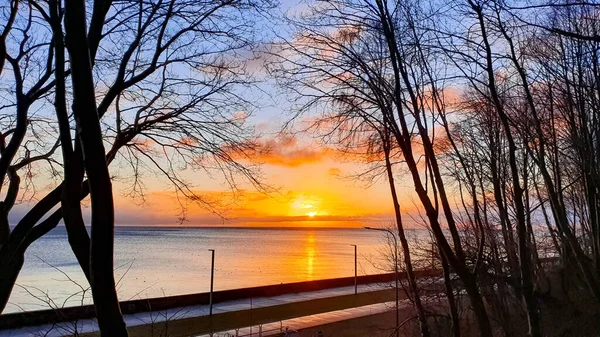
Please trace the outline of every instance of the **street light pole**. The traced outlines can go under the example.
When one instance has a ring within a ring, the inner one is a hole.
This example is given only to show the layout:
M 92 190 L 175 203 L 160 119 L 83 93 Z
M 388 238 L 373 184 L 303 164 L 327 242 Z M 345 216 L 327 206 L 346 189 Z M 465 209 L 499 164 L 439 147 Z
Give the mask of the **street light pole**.
M 384 231 L 391 235 L 394 241 L 394 261 L 395 267 L 394 265 L 395 275 L 395 294 L 396 302 L 395 306 L 396 312 L 396 336 L 399 337 L 399 295 L 398 290 L 399 284 L 398 261 L 398 245 L 396 235 L 391 230 L 383 228 L 364 227 L 365 229 L 370 230 Z
M 354 247 L 354 272 L 355 290 L 355 296 L 357 293 L 357 245 L 350 245 Z
M 210 250 L 212 254 L 211 263 L 211 277 L 210 286 L 209 305 L 209 316 L 212 316 L 213 308 L 213 296 L 214 276 L 214 268 L 215 250 L 213 249 L 209 249 L 209 252 Z

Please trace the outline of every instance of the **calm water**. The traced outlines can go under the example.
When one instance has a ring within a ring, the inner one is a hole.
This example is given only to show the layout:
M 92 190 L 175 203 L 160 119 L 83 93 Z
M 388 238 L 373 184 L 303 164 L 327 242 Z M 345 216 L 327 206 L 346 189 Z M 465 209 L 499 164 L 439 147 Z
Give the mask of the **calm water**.
M 385 233 L 360 229 L 240 228 L 117 227 L 115 241 L 115 264 L 120 300 L 165 296 L 208 291 L 210 282 L 210 249 L 215 249 L 215 290 L 349 276 L 354 274 L 353 244 L 358 244 L 358 275 L 380 273 L 385 271 L 379 267 L 386 265 L 384 255 L 386 245 Z M 64 227 L 58 227 L 31 246 L 26 255 L 26 262 L 18 280 L 6 312 L 49 308 L 45 302 L 54 301 L 54 306 L 77 305 L 82 301 L 81 290 L 75 282 L 87 288 L 85 279 L 68 244 Z M 83 303 L 90 303 L 90 296 L 86 293 Z

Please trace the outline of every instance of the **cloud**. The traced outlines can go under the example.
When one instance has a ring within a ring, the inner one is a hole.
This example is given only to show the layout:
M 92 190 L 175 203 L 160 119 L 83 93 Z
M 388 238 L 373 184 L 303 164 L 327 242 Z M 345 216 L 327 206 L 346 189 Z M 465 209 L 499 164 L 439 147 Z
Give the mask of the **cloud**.
M 307 163 L 312 163 L 321 161 L 324 155 L 324 151 L 320 149 L 316 149 L 309 145 L 301 145 L 295 136 L 291 135 L 285 135 L 280 137 L 272 139 L 269 139 L 262 143 L 258 154 L 261 160 L 269 164 L 295 167 Z
M 242 160 L 246 159 L 256 163 L 278 166 L 291 167 L 297 167 L 302 165 L 318 163 L 326 159 L 332 153 L 325 147 L 319 147 L 312 142 L 300 143 L 295 136 L 289 135 L 282 135 L 270 138 L 263 137 L 245 145 L 243 153 L 236 148 L 230 147 L 224 149 L 233 160 Z
M 289 149 L 275 148 L 275 150 L 267 153 L 262 153 L 256 157 L 257 160 L 266 164 L 291 167 L 297 167 L 301 165 L 316 163 L 322 161 L 325 155 L 323 151 L 307 148 Z

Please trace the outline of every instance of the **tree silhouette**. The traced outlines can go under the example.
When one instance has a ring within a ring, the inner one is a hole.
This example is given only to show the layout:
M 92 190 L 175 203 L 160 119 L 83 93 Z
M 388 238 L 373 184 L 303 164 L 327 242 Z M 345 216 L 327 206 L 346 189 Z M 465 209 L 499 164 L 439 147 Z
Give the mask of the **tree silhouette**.
M 129 166 L 126 172 L 130 177 L 132 196 L 144 198 L 143 173 L 148 172 L 158 173 L 172 183 L 178 195 L 217 213 L 217 205 L 195 192 L 192 185 L 178 171 L 185 168 L 222 173 L 233 189 L 240 176 L 261 189 L 256 167 L 242 163 L 254 145 L 253 131 L 244 123 L 253 105 L 243 97 L 242 89 L 253 84 L 252 76 L 245 68 L 246 55 L 256 39 L 253 29 L 257 11 L 270 7 L 271 3 L 260 1 L 92 1 L 51 1 L 12 1 L 1 8 L 9 18 L 2 32 L 1 61 L 7 60 L 0 78 L 3 93 L 0 103 L 1 142 L 0 173 L 6 191 L 2 207 L 0 235 L 0 308 L 4 308 L 22 265 L 24 253 L 28 246 L 64 220 L 71 246 L 91 287 L 102 333 L 110 336 L 127 335 L 119 311 L 112 272 L 114 213 L 109 165 L 114 162 Z M 37 199 L 11 230 L 8 218 L 17 202 Z M 86 231 L 80 201 L 89 195 L 91 202 L 91 234 Z M 37 174 L 48 180 L 47 170 L 56 183 L 45 196 L 39 197 Z M 92 5 L 91 11 L 86 13 L 85 4 Z

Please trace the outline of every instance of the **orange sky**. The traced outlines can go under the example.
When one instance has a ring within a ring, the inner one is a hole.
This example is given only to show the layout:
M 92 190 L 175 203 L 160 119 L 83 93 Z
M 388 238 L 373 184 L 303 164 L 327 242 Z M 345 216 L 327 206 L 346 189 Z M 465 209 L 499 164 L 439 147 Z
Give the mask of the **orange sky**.
M 258 139 L 259 146 L 251 156 L 253 161 L 261 164 L 263 181 L 274 189 L 269 193 L 258 192 L 251 184 L 241 184 L 234 193 L 223 180 L 209 176 L 203 172 L 185 172 L 186 179 L 192 182 L 194 191 L 213 204 L 213 212 L 193 203 L 186 203 L 185 225 L 200 226 L 277 226 L 360 227 L 366 225 L 388 225 L 392 220 L 393 209 L 387 180 L 383 177 L 369 184 L 349 178 L 364 171 L 368 167 L 357 158 L 352 158 L 326 146 L 320 145 L 307 133 L 281 135 L 275 132 L 289 121 L 292 101 L 267 85 L 264 91 L 269 93 L 268 104 L 249 117 L 257 132 L 265 135 Z M 144 177 L 144 185 L 148 188 L 145 204 L 139 205 L 124 193 L 126 183 L 115 181 L 116 217 L 119 224 L 140 225 L 144 224 L 167 225 L 176 225 L 181 211 L 181 199 L 177 198 L 170 183 L 158 177 Z M 408 227 L 416 223 L 410 216 L 417 216 L 413 186 L 409 178 L 398 175 L 396 179 L 396 185 L 404 217 L 404 223 Z M 455 104 L 459 99 L 459 91 L 450 87 L 443 90 L 447 104 Z M 300 129 L 307 129 L 316 124 L 317 117 L 304 115 L 296 126 Z M 415 144 L 415 151 L 419 151 L 419 145 Z
M 343 157 L 340 153 L 317 145 L 313 142 L 300 142 L 294 136 L 264 139 L 265 146 L 269 146 L 269 151 L 256 151 L 254 159 L 261 163 L 264 180 L 275 189 L 268 193 L 259 192 L 249 186 L 234 193 L 224 184 L 217 179 L 207 177 L 199 172 L 189 173 L 187 178 L 193 181 L 198 194 L 213 202 L 218 215 L 213 214 L 205 208 L 192 203 L 187 203 L 186 225 L 208 226 L 213 225 L 239 226 L 243 225 L 260 226 L 277 226 L 360 227 L 366 224 L 385 223 L 391 220 L 392 206 L 386 180 L 382 179 L 369 186 L 365 183 L 348 177 L 361 172 L 366 167 Z M 142 224 L 175 225 L 181 208 L 180 203 L 169 184 L 159 180 L 145 179 L 148 192 L 145 204 L 139 205 L 121 192 L 124 188 L 116 181 L 115 186 L 117 222 L 121 224 Z M 399 188 L 405 210 L 414 209 L 413 202 L 408 196 L 412 190 L 410 186 L 400 183 Z

